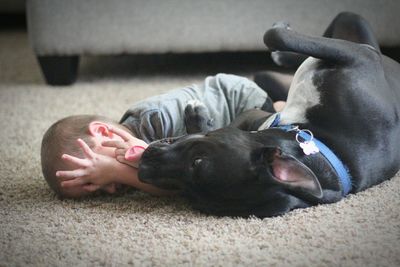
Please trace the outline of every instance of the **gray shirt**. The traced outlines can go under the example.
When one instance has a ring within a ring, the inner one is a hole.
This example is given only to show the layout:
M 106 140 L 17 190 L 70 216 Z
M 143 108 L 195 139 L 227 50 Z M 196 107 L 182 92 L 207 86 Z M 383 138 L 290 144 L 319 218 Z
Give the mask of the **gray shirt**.
M 147 142 L 168 137 L 180 136 L 186 133 L 184 121 L 184 110 L 189 100 L 197 100 L 203 102 L 208 109 L 210 114 L 214 121 L 214 130 L 226 126 L 239 114 L 246 110 L 256 108 L 261 108 L 267 99 L 267 94 L 252 81 L 246 78 L 233 75 L 223 74 L 217 74 L 219 75 L 207 77 L 202 85 L 193 85 L 175 90 L 140 101 L 133 105 L 121 118 L 120 122 L 131 130 L 135 136 Z

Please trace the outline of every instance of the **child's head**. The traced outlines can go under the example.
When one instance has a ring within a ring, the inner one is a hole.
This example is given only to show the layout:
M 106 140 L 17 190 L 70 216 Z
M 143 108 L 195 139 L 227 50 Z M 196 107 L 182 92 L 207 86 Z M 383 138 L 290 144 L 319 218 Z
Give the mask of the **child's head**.
M 77 115 L 64 118 L 53 124 L 46 132 L 43 137 L 41 149 L 41 161 L 43 174 L 49 186 L 58 196 L 74 198 L 80 197 L 90 194 L 80 186 L 69 188 L 65 188 L 61 187 L 62 178 L 56 177 L 57 170 L 71 170 L 77 168 L 62 160 L 61 157 L 65 153 L 77 157 L 84 158 L 83 153 L 77 143 L 77 139 L 79 138 L 85 141 L 91 149 L 98 153 L 105 154 L 110 156 L 114 156 L 114 149 L 100 146 L 102 141 L 109 140 L 116 136 L 108 131 L 108 125 L 123 127 L 116 122 L 105 117 L 94 115 Z M 110 193 L 115 192 L 115 184 L 111 184 L 101 189 Z

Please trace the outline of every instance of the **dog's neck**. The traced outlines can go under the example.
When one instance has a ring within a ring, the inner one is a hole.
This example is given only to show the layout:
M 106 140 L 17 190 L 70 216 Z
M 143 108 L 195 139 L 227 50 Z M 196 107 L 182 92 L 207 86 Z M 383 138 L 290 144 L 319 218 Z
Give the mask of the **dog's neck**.
M 260 130 L 275 128 L 283 130 L 286 132 L 295 132 L 295 138 L 291 137 L 293 141 L 298 143 L 301 148 L 306 156 L 317 153 L 321 154 L 327 163 L 331 166 L 335 173 L 340 185 L 342 196 L 346 196 L 350 192 L 352 188 L 351 181 L 351 177 L 349 173 L 348 169 L 343 163 L 335 154 L 335 153 L 323 143 L 317 139 L 313 137 L 312 131 L 306 130 L 302 130 L 298 127 L 293 125 L 280 125 L 280 113 L 275 113 L 267 118 L 258 128 Z M 317 174 L 317 177 L 322 178 L 323 176 Z M 316 172 L 318 170 L 313 170 Z

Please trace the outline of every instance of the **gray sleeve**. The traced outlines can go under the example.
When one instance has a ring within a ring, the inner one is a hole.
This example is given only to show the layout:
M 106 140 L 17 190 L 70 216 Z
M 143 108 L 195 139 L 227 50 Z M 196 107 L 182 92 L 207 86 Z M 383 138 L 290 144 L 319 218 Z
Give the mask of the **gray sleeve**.
M 179 136 L 186 133 L 186 129 L 184 123 L 184 110 L 189 100 L 197 100 L 203 102 L 207 107 L 211 116 L 214 120 L 214 129 L 225 127 L 239 114 L 249 109 L 260 108 L 265 102 L 267 98 L 267 94 L 253 82 L 246 78 L 238 76 L 225 74 L 217 74 L 219 75 L 207 77 L 203 83 L 199 85 L 193 85 L 173 90 L 165 94 L 154 96 L 136 103 L 125 113 L 120 122 L 129 128 L 137 137 L 149 142 L 162 138 Z
M 243 112 L 250 109 L 256 108 L 260 108 L 265 102 L 268 96 L 266 92 L 260 88 L 257 84 L 247 78 L 239 76 L 228 74 L 219 74 L 213 77 L 214 81 L 210 81 L 210 85 L 214 84 L 221 92 L 225 99 L 227 105 L 231 114 L 231 118 L 234 119 L 238 115 Z
M 124 114 L 120 121 L 124 125 L 130 129 L 137 138 L 140 138 L 147 142 L 151 142 L 162 138 L 179 136 L 186 133 L 186 129 L 184 123 L 184 110 L 186 105 L 189 100 L 194 99 L 194 97 L 187 88 L 176 89 L 165 94 L 154 96 L 136 103 Z
M 121 122 L 124 126 L 128 127 L 136 137 L 141 139 L 148 143 L 160 139 L 167 137 L 168 125 L 165 125 L 159 110 L 148 110 L 144 112 L 140 112 L 143 110 L 137 110 L 137 112 L 128 112 L 122 117 Z
M 205 103 L 209 110 L 212 118 L 214 118 L 214 123 L 216 128 L 225 127 L 241 113 L 247 110 L 257 108 L 261 108 L 266 101 L 268 97 L 267 93 L 258 86 L 252 81 L 244 77 L 227 74 L 219 74 L 217 75 L 208 77 L 201 87 L 204 93 L 202 101 Z

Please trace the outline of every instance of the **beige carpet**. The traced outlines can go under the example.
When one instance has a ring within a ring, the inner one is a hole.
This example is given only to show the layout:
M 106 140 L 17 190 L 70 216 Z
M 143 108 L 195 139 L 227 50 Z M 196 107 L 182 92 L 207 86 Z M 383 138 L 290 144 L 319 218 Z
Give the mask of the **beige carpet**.
M 74 86 L 66 88 L 51 88 L 43 84 L 39 69 L 28 45 L 25 32 L 4 32 L 0 33 L 0 236 L 0 266 L 255 266 L 400 266 L 400 177 L 396 177 L 380 185 L 356 195 L 351 195 L 339 203 L 295 211 L 281 217 L 261 219 L 218 218 L 204 215 L 190 209 L 182 198 L 157 198 L 146 194 L 131 192 L 125 195 L 112 197 L 107 196 L 85 201 L 60 201 L 50 192 L 41 175 L 39 151 L 42 134 L 52 122 L 67 115 L 83 113 L 98 113 L 118 119 L 132 102 L 173 88 L 200 81 L 205 75 L 223 71 L 247 75 L 262 67 L 263 63 L 257 64 L 252 56 L 203 58 L 199 57 L 154 57 L 84 58 L 81 65 L 80 78 Z

